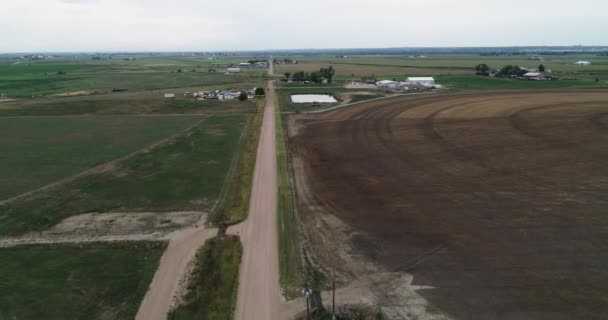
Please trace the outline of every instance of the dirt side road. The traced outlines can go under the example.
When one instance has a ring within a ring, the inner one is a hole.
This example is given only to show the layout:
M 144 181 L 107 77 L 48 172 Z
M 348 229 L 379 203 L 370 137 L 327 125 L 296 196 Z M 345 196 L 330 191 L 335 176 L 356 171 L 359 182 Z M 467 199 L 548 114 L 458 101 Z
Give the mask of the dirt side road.
M 260 140 L 258 148 L 248 220 L 240 228 L 240 235 L 243 246 L 243 254 L 239 277 L 238 299 L 236 308 L 235 319 L 240 320 L 262 319 L 267 320 L 279 319 L 279 310 L 281 301 L 279 281 L 278 252 L 278 245 L 276 220 L 277 190 L 275 121 L 274 116 L 274 83 L 268 82 L 272 90 L 267 90 L 266 103 Z
M 188 265 L 192 261 L 197 250 L 203 245 L 205 241 L 213 237 L 217 234 L 217 229 L 207 229 L 200 227 L 198 228 L 192 228 L 176 231 L 172 236 L 168 247 L 161 258 L 160 265 L 141 304 L 135 319 L 138 320 L 166 320 L 167 315 L 180 288 L 180 282 L 184 281 L 188 271 Z

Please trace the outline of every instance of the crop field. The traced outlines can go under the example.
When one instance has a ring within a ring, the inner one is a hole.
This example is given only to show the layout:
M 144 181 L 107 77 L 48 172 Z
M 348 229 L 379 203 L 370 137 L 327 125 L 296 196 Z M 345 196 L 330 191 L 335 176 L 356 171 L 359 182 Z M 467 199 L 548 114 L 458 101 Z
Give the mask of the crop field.
M 198 101 L 192 98 L 180 97 L 176 99 L 161 99 L 162 92 L 149 93 L 145 92 L 136 93 L 106 94 L 71 97 L 57 97 L 7 102 L 0 104 L 0 116 L 34 116 L 99 115 L 146 115 L 150 114 L 159 115 L 190 114 L 242 113 L 252 113 L 256 111 L 255 104 L 248 101 L 242 102 L 234 100 L 210 100 Z
M 85 213 L 126 212 L 201 211 L 209 210 L 216 201 L 239 145 L 242 130 L 251 115 L 237 114 L 235 115 L 217 115 L 204 118 L 199 117 L 199 122 L 186 134 L 182 135 L 167 143 L 132 157 L 113 165 L 46 191 L 36 193 L 24 198 L 0 206 L 0 234 L 19 234 L 29 231 L 39 231 L 44 230 L 71 216 Z M 11 162 L 19 164 L 17 153 Z M 82 145 L 74 151 L 85 150 Z
M 201 118 L 197 116 L 169 117 L 129 117 L 111 116 L 109 117 L 89 117 L 85 118 L 71 117 L 52 118 L 48 117 L 26 117 L 22 118 L 0 117 L 0 148 L 2 152 L 0 159 L 0 174 L 3 178 L 0 182 L 0 200 L 37 188 L 61 178 L 78 173 L 84 170 L 127 154 L 173 134 L 197 122 Z
M 335 279 L 367 285 L 370 297 L 388 313 L 415 316 L 421 319 L 604 319 L 608 311 L 608 272 L 605 267 L 608 262 L 608 218 L 605 214 L 608 200 L 608 91 L 536 91 L 528 92 L 445 94 L 422 97 L 396 98 L 354 106 L 320 116 L 299 115 L 291 129 L 290 143 L 298 195 L 298 204 L 308 242 L 316 261 Z
M 0 249 L 2 260 L 0 264 L 0 319 L 38 320 L 43 319 L 133 319 L 137 310 L 158 265 L 160 257 L 166 245 L 159 242 L 124 243 L 110 244 L 93 243 L 89 244 L 32 245 Z
M 90 58 L 78 57 L 73 60 L 68 58 L 59 58 L 52 60 L 29 61 L 0 64 L 0 93 L 10 97 L 19 98 L 85 91 L 100 91 L 105 92 L 117 89 L 133 91 L 152 90 L 167 88 L 180 88 L 196 86 L 216 86 L 220 85 L 229 86 L 239 85 L 245 87 L 253 87 L 261 81 L 265 71 L 261 69 L 244 69 L 242 73 L 228 75 L 224 73 L 226 66 L 243 61 L 238 59 L 226 60 L 208 60 L 204 58 L 154 58 L 146 57 L 132 61 L 126 61 L 119 59 L 98 61 L 94 61 Z M 216 69 L 216 73 L 209 73 L 208 69 Z

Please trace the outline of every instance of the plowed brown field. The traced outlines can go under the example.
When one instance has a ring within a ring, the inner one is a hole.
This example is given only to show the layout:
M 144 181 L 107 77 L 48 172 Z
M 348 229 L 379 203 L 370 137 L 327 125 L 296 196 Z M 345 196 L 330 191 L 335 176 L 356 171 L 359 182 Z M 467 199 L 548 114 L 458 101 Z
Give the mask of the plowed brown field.
M 379 101 L 339 110 L 319 117 L 305 117 L 292 121 L 291 144 L 300 210 L 307 236 L 318 263 L 337 277 L 351 281 L 376 273 L 407 273 L 413 276 L 413 285 L 433 287 L 415 291 L 428 303 L 424 312 L 459 319 L 606 319 L 608 315 L 608 146 L 608 92 L 607 91 L 519 92 L 440 95 Z M 399 304 L 400 297 L 387 288 L 391 277 L 368 288 L 386 298 L 375 303 Z

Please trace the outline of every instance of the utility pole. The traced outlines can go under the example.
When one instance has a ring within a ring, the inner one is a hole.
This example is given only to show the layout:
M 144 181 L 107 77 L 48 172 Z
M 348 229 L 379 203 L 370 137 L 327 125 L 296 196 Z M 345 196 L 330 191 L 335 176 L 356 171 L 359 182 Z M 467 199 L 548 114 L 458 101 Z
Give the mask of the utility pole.
M 309 297 L 312 293 L 312 289 L 304 288 L 303 290 L 302 288 L 302 293 L 306 300 L 307 319 L 308 320 L 310 320 L 310 312 L 309 301 Z
M 335 318 L 335 280 L 332 280 L 332 314 Z

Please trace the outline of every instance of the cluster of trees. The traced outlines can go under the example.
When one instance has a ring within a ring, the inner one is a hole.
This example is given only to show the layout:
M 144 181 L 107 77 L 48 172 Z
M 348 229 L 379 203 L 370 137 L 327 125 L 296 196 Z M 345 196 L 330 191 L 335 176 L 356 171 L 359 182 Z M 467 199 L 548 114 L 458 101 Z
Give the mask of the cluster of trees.
M 328 83 L 332 83 L 335 74 L 335 70 L 331 65 L 327 68 L 322 68 L 317 72 L 305 73 L 307 72 L 297 72 L 292 75 L 291 73 L 285 73 L 284 75 L 287 81 L 291 78 L 294 81 L 302 81 L 300 82 L 308 81 L 316 83 L 320 83 L 324 80 L 327 80 Z
M 511 65 L 507 65 L 499 70 L 497 73 L 497 76 L 501 76 L 505 77 L 512 76 L 522 76 L 527 73 L 527 71 L 517 66 Z
M 484 75 L 488 76 L 490 71 L 490 67 L 486 64 L 479 64 L 475 67 L 476 70 L 476 74 L 479 75 Z
M 496 76 L 508 77 L 509 76 L 522 76 L 528 72 L 527 70 L 523 69 L 518 66 L 511 65 L 507 65 L 500 69 L 496 74 Z M 475 68 L 477 75 L 481 75 L 488 76 L 490 73 L 490 67 L 486 64 L 478 64 Z M 538 66 L 538 72 L 545 72 L 546 68 L 542 64 Z

